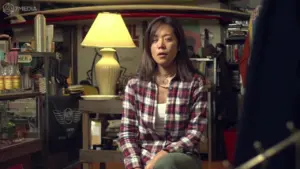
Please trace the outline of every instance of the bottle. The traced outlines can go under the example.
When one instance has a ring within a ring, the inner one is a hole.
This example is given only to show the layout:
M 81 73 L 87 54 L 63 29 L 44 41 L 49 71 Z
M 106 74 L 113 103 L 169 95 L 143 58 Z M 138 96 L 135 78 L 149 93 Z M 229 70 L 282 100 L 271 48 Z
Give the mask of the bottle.
M 21 81 L 18 61 L 18 49 L 16 49 L 12 51 L 13 55 L 12 53 L 12 64 L 11 62 L 13 71 L 12 74 L 12 87 L 15 91 L 16 90 L 20 89 L 21 85 L 20 82 L 21 84 L 20 80 Z
M 1 94 L 4 90 L 4 79 L 3 72 L 2 61 L 4 60 L 5 56 L 4 52 L 1 50 L 0 51 L 0 92 Z
M 4 82 L 5 90 L 8 90 L 9 91 L 13 89 L 12 84 L 12 77 L 14 68 L 13 65 L 13 57 L 14 59 L 13 55 L 14 55 L 13 51 L 9 51 L 6 55 L 6 58 L 7 64 L 4 69 Z
M 11 90 L 12 88 L 12 76 L 13 70 L 12 72 L 13 68 L 12 65 L 7 65 L 4 69 L 3 75 L 4 79 L 4 86 L 5 90 Z
M 5 89 L 4 82 L 3 69 L 3 68 L 0 60 L 0 94 L 1 92 L 2 94 Z
M 19 65 L 17 64 L 15 64 L 13 70 L 14 68 L 12 79 L 12 88 L 18 90 L 21 88 L 21 80 L 20 80 L 21 78 L 19 69 Z
M 35 43 L 36 45 L 35 40 L 35 39 L 36 38 L 32 37 L 30 43 L 31 48 L 34 52 L 35 50 L 35 45 L 36 47 Z

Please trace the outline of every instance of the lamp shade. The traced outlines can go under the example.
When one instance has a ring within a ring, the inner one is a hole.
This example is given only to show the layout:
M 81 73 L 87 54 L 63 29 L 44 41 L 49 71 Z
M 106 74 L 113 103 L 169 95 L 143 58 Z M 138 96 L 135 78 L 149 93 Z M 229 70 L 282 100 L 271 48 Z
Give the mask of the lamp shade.
M 93 47 L 108 48 L 134 48 L 136 47 L 134 43 L 122 17 L 120 14 L 104 12 L 105 13 L 99 13 L 93 23 L 84 39 L 81 44 L 83 46 Z

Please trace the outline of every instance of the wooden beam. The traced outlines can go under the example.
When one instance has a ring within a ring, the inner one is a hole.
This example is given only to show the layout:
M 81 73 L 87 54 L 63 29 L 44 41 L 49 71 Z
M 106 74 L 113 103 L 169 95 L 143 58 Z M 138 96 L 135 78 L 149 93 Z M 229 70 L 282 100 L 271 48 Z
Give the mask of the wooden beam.
M 58 14 L 75 13 L 77 14 L 91 12 L 97 12 L 95 13 L 107 11 L 108 12 L 133 12 L 144 11 L 142 12 L 150 11 L 161 12 L 165 12 L 188 13 L 192 13 L 212 15 L 227 16 L 225 17 L 240 19 L 244 19 L 248 20 L 250 16 L 250 14 L 243 12 L 214 8 L 210 8 L 197 6 L 177 5 L 154 5 L 156 4 L 147 5 L 143 4 L 145 5 L 109 5 L 89 6 L 79 7 L 65 8 L 46 10 L 42 11 L 30 12 L 22 14 L 20 15 L 23 16 L 34 16 L 38 14 L 42 14 L 46 15 L 51 14 Z M 17 17 L 14 15 L 10 16 L 6 18 L 12 18 Z
M 198 0 L 159 0 L 35 0 L 35 2 L 43 2 L 62 3 L 72 3 L 91 4 L 133 4 L 131 3 L 140 4 L 151 3 L 151 4 L 155 3 L 166 4 L 182 4 L 191 3 L 198 4 L 196 3 L 200 1 Z M 218 0 L 209 0 L 210 4 L 212 2 L 218 2 Z M 28 2 L 28 1 L 32 2 L 32 0 L 20 0 L 26 2 Z

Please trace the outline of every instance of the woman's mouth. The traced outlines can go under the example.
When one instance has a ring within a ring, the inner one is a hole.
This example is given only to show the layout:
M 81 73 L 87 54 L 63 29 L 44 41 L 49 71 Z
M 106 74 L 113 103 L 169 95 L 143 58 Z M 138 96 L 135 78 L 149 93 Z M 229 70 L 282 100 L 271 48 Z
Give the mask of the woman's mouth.
M 166 57 L 168 54 L 164 52 L 161 52 L 157 54 L 159 55 L 157 56 L 162 57 Z

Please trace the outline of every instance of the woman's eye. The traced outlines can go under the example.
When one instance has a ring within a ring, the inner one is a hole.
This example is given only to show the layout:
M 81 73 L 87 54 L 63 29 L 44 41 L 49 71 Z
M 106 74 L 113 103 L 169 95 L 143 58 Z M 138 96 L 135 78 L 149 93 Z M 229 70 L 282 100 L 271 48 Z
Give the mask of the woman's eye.
M 172 38 L 166 38 L 166 41 L 170 42 L 171 40 L 172 42 Z

